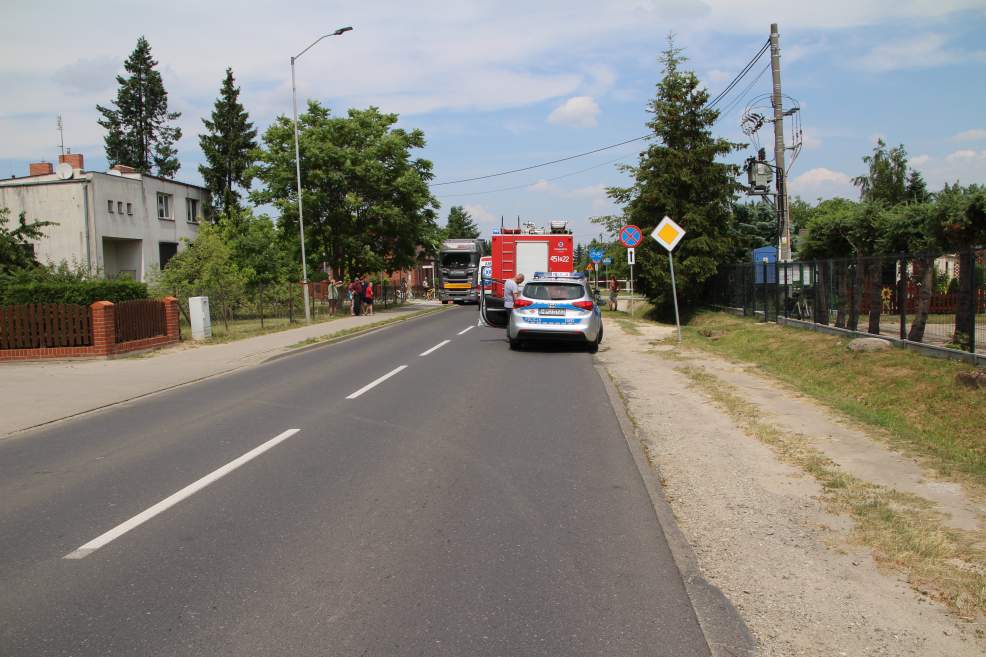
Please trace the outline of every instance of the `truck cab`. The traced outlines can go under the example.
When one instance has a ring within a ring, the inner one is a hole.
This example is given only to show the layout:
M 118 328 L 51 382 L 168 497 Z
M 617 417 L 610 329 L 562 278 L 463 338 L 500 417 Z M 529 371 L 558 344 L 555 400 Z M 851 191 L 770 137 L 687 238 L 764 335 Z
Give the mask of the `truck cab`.
M 438 298 L 443 303 L 450 302 L 477 303 L 479 299 L 479 277 L 480 259 L 483 255 L 484 241 L 480 239 L 454 239 L 444 241 L 439 252 L 436 273 Z

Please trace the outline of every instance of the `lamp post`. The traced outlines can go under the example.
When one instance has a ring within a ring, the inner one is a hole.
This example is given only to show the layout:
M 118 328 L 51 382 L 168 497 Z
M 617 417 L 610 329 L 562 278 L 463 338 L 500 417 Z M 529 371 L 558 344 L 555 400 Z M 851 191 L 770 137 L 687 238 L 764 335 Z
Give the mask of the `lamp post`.
M 300 154 L 295 75 L 295 62 L 306 52 L 322 40 L 330 36 L 339 36 L 353 29 L 350 25 L 336 30 L 331 33 L 321 36 L 298 54 L 290 58 L 292 85 L 292 92 L 296 165 L 297 192 L 298 196 L 299 226 L 301 250 L 301 259 L 303 270 L 303 293 L 306 324 L 311 322 L 311 314 L 307 274 L 303 217 L 303 208 L 300 163 Z

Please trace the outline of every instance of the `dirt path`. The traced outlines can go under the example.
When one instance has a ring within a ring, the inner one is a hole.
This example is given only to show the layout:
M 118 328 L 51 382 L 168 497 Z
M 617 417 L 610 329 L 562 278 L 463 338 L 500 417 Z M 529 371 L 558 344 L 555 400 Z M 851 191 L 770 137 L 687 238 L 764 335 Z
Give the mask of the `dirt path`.
M 655 342 L 668 337 L 674 329 L 647 323 L 636 324 L 633 336 L 615 322 L 607 320 L 606 335 L 599 357 L 623 395 L 629 412 L 663 482 L 682 530 L 697 553 L 704 574 L 728 596 L 756 635 L 762 656 L 982 656 L 986 646 L 976 628 L 914 590 L 899 574 L 880 571 L 869 549 L 851 541 L 852 518 L 827 512 L 820 483 L 801 468 L 783 461 L 771 447 L 741 429 L 735 419 L 715 405 L 679 368 L 696 366 L 745 392 L 744 397 L 786 430 L 797 430 L 818 437 L 817 445 L 830 447 L 831 459 L 861 479 L 890 477 L 916 495 L 925 495 L 956 527 L 979 527 L 978 509 L 957 488 L 936 486 L 917 465 L 830 416 L 826 411 L 741 368 L 703 354 L 688 354 L 693 360 L 678 360 L 656 350 L 668 348 Z

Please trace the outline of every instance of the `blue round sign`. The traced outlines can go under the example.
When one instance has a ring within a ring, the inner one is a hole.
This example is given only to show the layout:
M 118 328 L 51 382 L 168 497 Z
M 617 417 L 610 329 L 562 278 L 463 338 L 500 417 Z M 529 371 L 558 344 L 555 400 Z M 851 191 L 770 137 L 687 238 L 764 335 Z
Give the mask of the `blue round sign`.
M 623 227 L 620 231 L 619 239 L 623 245 L 629 248 L 633 248 L 639 245 L 643 238 L 642 231 L 635 225 L 628 225 Z
M 603 257 L 604 251 L 601 249 L 594 249 L 589 249 L 589 256 L 591 260 L 598 263 Z

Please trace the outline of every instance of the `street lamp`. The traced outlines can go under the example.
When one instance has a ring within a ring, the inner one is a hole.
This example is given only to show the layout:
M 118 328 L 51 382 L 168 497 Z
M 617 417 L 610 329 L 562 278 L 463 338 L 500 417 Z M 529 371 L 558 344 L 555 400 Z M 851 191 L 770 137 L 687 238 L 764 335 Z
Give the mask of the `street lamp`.
M 306 323 L 311 321 L 311 315 L 307 275 L 303 218 L 303 209 L 300 167 L 300 153 L 295 79 L 295 62 L 306 52 L 322 40 L 331 36 L 339 36 L 353 29 L 350 25 L 336 30 L 332 33 L 321 36 L 298 54 L 290 58 L 291 70 L 294 128 L 295 151 L 296 157 L 296 170 L 301 251 L 301 258 L 303 269 L 303 292 Z

